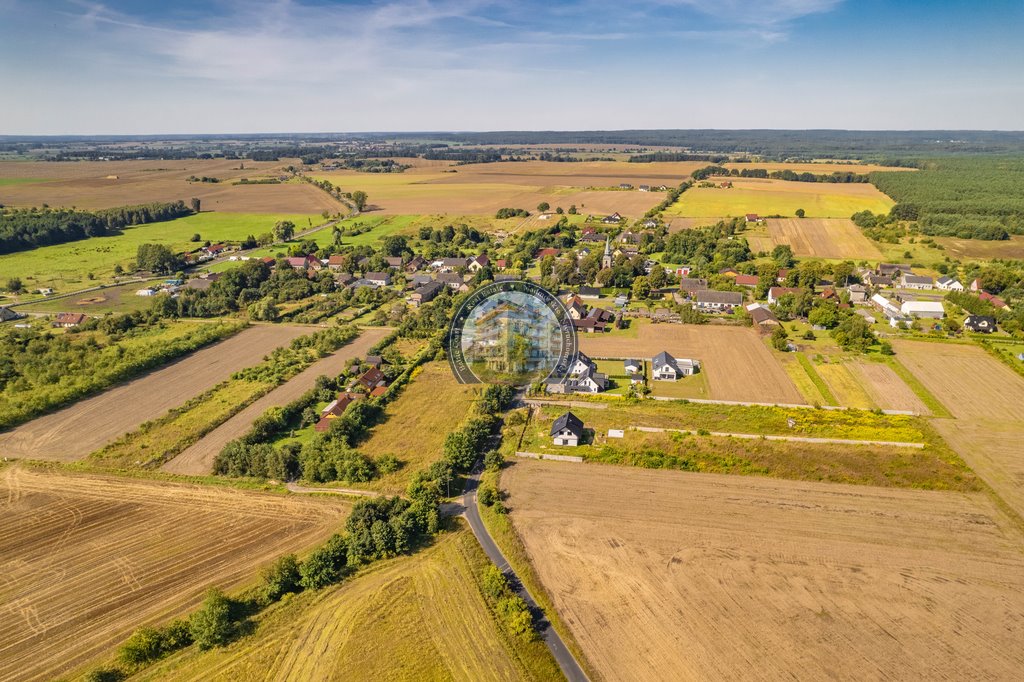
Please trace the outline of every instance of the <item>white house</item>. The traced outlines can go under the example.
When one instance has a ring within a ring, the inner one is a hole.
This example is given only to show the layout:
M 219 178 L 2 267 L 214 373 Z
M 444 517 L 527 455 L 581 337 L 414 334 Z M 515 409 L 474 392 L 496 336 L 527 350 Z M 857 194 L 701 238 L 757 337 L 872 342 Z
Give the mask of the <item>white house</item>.
M 931 277 L 915 275 L 904 272 L 900 278 L 900 286 L 907 289 L 930 290 L 934 288 L 934 283 Z
M 651 372 L 653 380 L 666 380 L 673 381 L 682 376 L 688 376 L 696 373 L 699 369 L 699 361 L 688 359 L 677 359 L 667 353 L 667 352 L 663 351 L 652 359 Z
M 624 370 L 627 375 L 631 375 L 640 372 L 642 365 L 641 361 L 636 359 L 626 359 L 624 362 Z
M 578 352 L 576 357 L 569 370 L 569 375 L 581 375 L 589 371 L 592 371 L 596 369 L 596 365 L 587 355 L 582 352 Z
M 941 290 L 954 291 L 964 291 L 964 286 L 958 281 L 948 276 L 944 276 L 935 281 L 936 287 Z
M 588 368 L 585 371 L 568 379 L 569 386 L 574 392 L 595 394 L 603 391 L 607 388 L 608 382 L 605 374 L 597 372 L 594 369 Z
M 569 411 L 556 419 L 552 425 L 550 433 L 554 445 L 567 446 L 577 446 L 583 435 L 583 422 Z
M 939 301 L 904 301 L 901 306 L 900 312 L 906 316 L 940 319 L 945 316 L 943 304 Z

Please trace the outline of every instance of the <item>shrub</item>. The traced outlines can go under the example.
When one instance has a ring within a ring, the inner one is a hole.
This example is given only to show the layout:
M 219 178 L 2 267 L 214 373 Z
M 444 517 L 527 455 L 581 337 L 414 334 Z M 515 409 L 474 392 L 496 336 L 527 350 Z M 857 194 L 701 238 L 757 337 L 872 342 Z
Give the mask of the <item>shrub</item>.
M 235 628 L 231 618 L 231 603 L 222 591 L 216 588 L 210 588 L 201 608 L 189 618 L 189 631 L 192 638 L 202 651 L 227 644 L 233 636 Z
M 285 594 L 299 591 L 301 578 L 299 561 L 293 553 L 280 558 L 272 565 L 264 569 L 262 573 L 262 583 L 261 590 L 263 599 L 267 603 L 277 601 Z
M 340 580 L 347 564 L 348 543 L 342 535 L 334 534 L 325 544 L 313 551 L 307 559 L 300 565 L 300 584 L 307 589 L 320 589 Z

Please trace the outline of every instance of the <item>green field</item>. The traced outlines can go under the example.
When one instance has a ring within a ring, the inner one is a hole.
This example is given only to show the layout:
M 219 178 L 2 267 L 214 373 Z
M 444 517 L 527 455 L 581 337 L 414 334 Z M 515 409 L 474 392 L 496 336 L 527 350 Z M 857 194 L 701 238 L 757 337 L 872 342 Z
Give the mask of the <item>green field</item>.
M 99 237 L 0 256 L 0 271 L 6 277 L 20 277 L 28 290 L 49 287 L 57 291 L 81 288 L 112 280 L 114 265 L 126 267 L 134 260 L 139 245 L 145 243 L 158 243 L 167 245 L 177 251 L 189 250 L 200 245 L 189 241 L 197 232 L 204 241 L 241 240 L 251 234 L 255 236 L 271 231 L 278 220 L 292 220 L 300 230 L 321 221 L 320 216 L 297 215 L 238 214 L 206 212 L 180 219 L 125 228 L 120 235 Z
M 36 303 L 24 305 L 17 308 L 22 312 L 47 312 L 51 313 L 64 312 L 79 312 L 89 315 L 104 314 L 110 312 L 122 313 L 148 309 L 153 302 L 154 298 L 135 295 L 136 291 L 146 286 L 145 282 L 134 282 L 87 293 L 80 296 L 57 299 L 43 299 Z M 153 281 L 162 282 L 164 277 Z
M 11 178 L 0 178 L 0 187 L 5 186 L 46 182 L 49 180 L 43 178 L 22 178 L 15 177 Z
M 857 211 L 870 210 L 876 213 L 887 213 L 895 202 L 868 184 L 805 183 L 778 181 L 744 182 L 740 180 L 730 189 L 694 187 L 683 193 L 678 201 L 667 210 L 665 214 L 689 217 L 714 217 L 741 216 L 747 213 L 756 213 L 762 216 L 794 216 L 797 209 L 803 208 L 807 217 L 824 218 L 848 218 Z

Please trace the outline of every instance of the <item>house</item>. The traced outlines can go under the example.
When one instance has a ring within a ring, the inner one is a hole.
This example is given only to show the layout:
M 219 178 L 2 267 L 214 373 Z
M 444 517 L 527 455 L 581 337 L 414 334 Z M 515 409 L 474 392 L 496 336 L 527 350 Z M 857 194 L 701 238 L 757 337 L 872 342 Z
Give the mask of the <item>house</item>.
M 767 301 L 770 304 L 774 304 L 783 296 L 787 294 L 798 294 L 805 290 L 798 287 L 786 287 L 778 286 L 776 287 L 771 287 L 768 292 Z
M 866 285 L 877 288 L 881 288 L 890 287 L 892 284 L 892 278 L 874 273 L 866 273 L 862 279 Z
M 561 253 L 560 249 L 556 248 L 549 248 L 551 247 L 541 249 L 536 253 L 535 257 L 539 260 L 549 256 L 557 258 Z
M 0 322 L 11 321 L 23 317 L 23 315 L 5 306 L 0 306 Z
M 334 279 L 337 285 L 344 287 L 349 285 L 353 283 L 356 279 L 351 273 L 345 272 L 340 272 L 335 275 Z
M 674 381 L 683 376 L 688 376 L 696 373 L 699 368 L 699 362 L 695 360 L 687 359 L 678 360 L 663 350 L 651 360 L 651 372 L 653 380 L 663 380 Z
M 568 386 L 573 392 L 580 393 L 588 393 L 595 394 L 600 392 L 606 390 L 608 383 L 606 375 L 589 368 L 582 373 L 574 376 L 567 381 Z
M 783 285 L 787 279 L 790 269 L 786 268 L 782 268 L 777 271 L 776 282 L 781 285 Z
M 715 311 L 728 310 L 743 303 L 743 294 L 739 292 L 732 292 L 712 290 L 703 290 L 697 292 L 694 298 L 698 309 Z
M 158 290 L 154 288 L 145 288 L 136 291 L 134 295 L 139 296 L 148 297 L 156 295 Z M 194 288 L 199 288 L 198 286 Z
M 425 285 L 435 280 L 430 274 L 422 273 L 424 274 L 415 274 L 408 278 L 407 281 L 409 288 L 414 289 Z
M 781 325 L 780 321 L 770 309 L 760 304 L 755 303 L 750 305 L 746 308 L 753 322 L 762 332 L 771 330 L 773 328 Z
M 641 371 L 642 367 L 642 362 L 637 359 L 626 359 L 624 362 L 624 369 L 626 374 L 629 375 L 635 374 Z
M 212 259 L 222 254 L 226 250 L 226 246 L 221 243 L 208 246 L 203 249 Z
M 880 294 L 876 294 L 871 297 L 870 302 L 884 313 L 888 317 L 900 314 L 900 310 L 888 299 L 887 299 Z
M 587 371 L 596 369 L 596 364 L 584 353 L 580 351 L 570 366 L 569 371 L 570 376 L 582 374 Z
M 945 315 L 944 308 L 942 302 L 938 301 L 905 301 L 901 304 L 900 311 L 904 316 L 910 316 L 922 318 L 942 319 Z
M 403 262 L 402 257 L 398 256 L 389 256 L 384 258 L 386 264 L 389 268 L 393 268 L 398 269 L 402 267 Z
M 935 281 L 936 287 L 941 290 L 952 291 L 964 291 L 964 287 L 960 282 L 953 278 L 948 276 L 944 276 Z
M 639 244 L 641 240 L 641 235 L 628 230 L 622 233 L 619 238 L 619 242 L 625 244 Z
M 314 257 L 310 255 L 289 257 L 284 259 L 290 267 L 300 270 L 310 270 L 315 264 L 318 269 L 321 265 L 320 262 Z
M 381 370 L 375 367 L 371 367 L 357 379 L 357 383 L 368 391 L 386 384 L 386 380 Z
M 495 262 L 495 267 L 499 269 L 505 269 L 507 266 L 507 260 L 505 259 L 497 259 Z
M 52 326 L 64 328 L 70 328 L 79 326 L 87 317 L 83 314 L 79 313 L 57 313 Z
M 734 278 L 737 285 L 749 287 L 755 287 L 759 282 L 759 277 L 755 275 L 739 274 Z
M 482 254 L 472 259 L 471 259 L 468 266 L 469 270 L 475 273 L 490 265 L 490 259 L 486 254 Z
M 934 283 L 931 277 L 915 275 L 903 272 L 900 277 L 900 286 L 907 289 L 930 290 L 934 288 Z
M 727 267 L 719 270 L 719 274 L 731 278 L 735 278 L 740 273 L 732 267 Z
M 420 255 L 415 255 L 409 262 L 405 264 L 404 268 L 407 273 L 414 273 L 423 268 L 426 264 L 426 260 Z
M 377 287 L 384 287 L 390 285 L 391 281 L 390 275 L 386 272 L 369 272 L 365 274 L 363 279 L 367 280 Z
M 599 299 L 601 296 L 601 288 L 585 286 L 579 286 L 579 296 L 584 299 Z
M 658 221 L 652 218 L 644 221 L 642 226 L 649 229 L 658 227 Z
M 695 278 L 681 277 L 680 282 L 680 289 L 691 297 L 695 296 L 697 292 L 707 290 L 708 286 L 707 280 L 702 278 Z
M 979 299 L 990 303 L 998 309 L 1011 309 L 1004 300 L 983 290 L 981 290 L 978 294 Z
M 581 298 L 574 294 L 569 294 L 565 302 L 565 306 L 570 317 L 574 320 L 579 320 L 586 316 L 587 309 Z
M 970 290 L 976 292 L 983 289 L 979 279 L 975 278 L 969 286 Z
M 338 394 L 338 398 L 326 406 L 321 412 L 320 418 L 313 429 L 317 432 L 326 432 L 330 427 L 333 420 L 342 415 L 350 404 L 363 398 L 362 394 L 351 392 L 343 392 Z
M 607 216 L 602 219 L 602 223 L 607 224 L 616 224 L 622 221 L 622 216 L 617 212 Z
M 639 248 L 635 246 L 631 245 L 621 245 L 615 249 L 614 254 L 615 256 L 624 255 L 628 258 L 631 258 L 639 254 Z
M 450 288 L 457 291 L 464 285 L 464 280 L 461 274 L 453 272 L 442 272 L 437 275 L 436 281 L 441 282 L 448 286 Z
M 631 184 L 627 183 L 621 183 L 618 185 L 619 189 L 626 190 L 630 190 L 634 187 Z
M 969 315 L 964 321 L 963 327 L 969 331 L 980 333 L 991 333 L 997 331 L 997 322 L 995 318 L 990 316 Z
M 582 242 L 598 243 L 605 238 L 591 229 L 593 228 L 586 228 L 583 232 L 579 241 Z
M 847 290 L 849 297 L 851 303 L 858 303 L 866 301 L 867 297 L 867 289 L 862 285 L 858 284 L 854 284 L 847 287 Z
M 468 265 L 468 259 L 459 257 L 461 258 L 444 258 L 434 261 L 431 265 L 432 268 L 443 273 L 450 273 L 455 271 Z
M 614 314 L 602 308 L 595 307 L 590 310 L 586 316 L 577 320 L 573 320 L 573 324 L 576 329 L 587 333 L 604 332 L 609 330 L 614 319 Z
M 880 263 L 876 268 L 875 273 L 881 276 L 895 279 L 904 273 L 908 274 L 912 274 L 912 269 L 910 265 L 904 264 L 896 264 Z
M 556 419 L 552 425 L 550 432 L 554 445 L 571 446 L 577 446 L 583 435 L 584 431 L 584 426 L 582 421 L 570 412 L 567 412 Z
M 388 388 L 385 386 L 378 386 L 370 391 L 370 397 L 378 397 L 383 395 L 387 392 Z
M 642 192 L 649 192 L 650 190 L 650 186 L 645 184 L 642 184 L 638 186 L 638 190 Z
M 410 302 L 417 307 L 433 300 L 445 287 L 444 283 L 436 281 L 431 281 L 415 289 L 409 297 Z
M 363 363 L 371 367 L 380 368 L 385 362 L 381 356 L 377 355 L 367 355 Z
M 644 384 L 646 380 L 643 374 L 639 373 L 632 374 L 628 374 L 629 378 L 630 384 Z
M 762 222 L 762 218 L 758 214 L 754 213 L 749 213 L 745 215 L 745 221 L 748 223 L 757 223 Z

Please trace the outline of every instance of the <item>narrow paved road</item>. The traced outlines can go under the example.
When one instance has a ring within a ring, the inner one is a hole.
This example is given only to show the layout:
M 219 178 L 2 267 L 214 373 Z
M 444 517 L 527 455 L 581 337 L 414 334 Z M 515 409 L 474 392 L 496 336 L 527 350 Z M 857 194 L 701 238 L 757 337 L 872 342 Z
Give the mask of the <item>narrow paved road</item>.
M 489 534 L 480 516 L 477 504 L 477 489 L 479 482 L 481 464 L 478 462 L 468 480 L 462 500 L 463 514 L 487 556 L 502 572 L 512 578 L 511 582 L 517 593 L 534 612 L 541 612 L 540 607 L 511 567 Z M 550 651 L 569 682 L 587 682 L 588 678 L 559 635 L 546 619 L 540 623 L 540 633 Z

